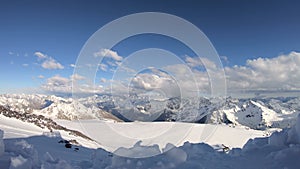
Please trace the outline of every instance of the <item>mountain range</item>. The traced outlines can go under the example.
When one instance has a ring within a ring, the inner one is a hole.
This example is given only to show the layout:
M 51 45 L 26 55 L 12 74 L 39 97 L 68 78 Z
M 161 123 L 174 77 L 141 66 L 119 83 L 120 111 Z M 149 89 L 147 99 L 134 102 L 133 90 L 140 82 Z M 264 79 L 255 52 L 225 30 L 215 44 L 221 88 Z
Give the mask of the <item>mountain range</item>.
M 17 112 L 21 114 L 30 114 L 41 115 L 47 118 L 55 120 L 77 120 L 96 119 L 114 121 L 118 122 L 125 121 L 146 121 L 150 119 L 152 121 L 171 121 L 199 123 L 222 124 L 240 125 L 255 129 L 263 130 L 267 128 L 286 128 L 291 126 L 295 123 L 296 118 L 300 111 L 300 98 L 295 97 L 291 98 L 262 98 L 240 99 L 228 97 L 226 98 L 208 98 L 204 97 L 196 98 L 170 98 L 162 100 L 150 100 L 149 98 L 136 96 L 125 99 L 121 96 L 97 95 L 79 99 L 65 98 L 52 95 L 42 95 L 36 94 L 32 95 L 28 94 L 5 94 L 0 96 L 0 105 L 9 110 Z

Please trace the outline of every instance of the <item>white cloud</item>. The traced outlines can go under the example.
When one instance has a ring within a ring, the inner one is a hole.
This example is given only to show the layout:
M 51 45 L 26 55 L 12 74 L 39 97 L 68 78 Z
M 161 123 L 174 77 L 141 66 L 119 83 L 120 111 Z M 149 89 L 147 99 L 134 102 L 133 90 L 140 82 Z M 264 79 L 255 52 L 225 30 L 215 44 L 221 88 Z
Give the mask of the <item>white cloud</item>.
M 189 66 L 194 67 L 201 66 L 202 68 L 203 64 L 199 57 L 192 57 L 186 56 L 185 60 L 186 62 Z
M 182 91 L 188 95 L 190 94 L 186 92 L 195 92 L 197 91 L 202 92 L 206 92 L 209 90 L 209 86 L 210 84 L 207 72 L 203 71 L 199 71 L 195 69 L 192 69 L 186 65 L 182 64 L 178 64 L 176 65 L 170 65 L 163 68 L 174 77 L 181 88 Z
M 48 56 L 40 52 L 35 52 L 34 55 L 36 56 L 40 59 L 44 59 L 48 58 Z
M 52 77 L 48 79 L 47 78 L 47 83 L 54 86 L 65 86 L 69 84 L 70 83 L 70 79 L 62 77 L 60 75 L 56 75 Z
M 227 89 L 230 91 L 240 92 L 241 91 L 257 91 L 261 90 L 266 91 L 272 91 L 285 90 L 289 91 L 296 90 L 300 90 L 300 53 L 295 52 L 291 52 L 291 53 L 272 58 L 259 58 L 246 61 L 245 66 L 240 66 L 236 65 L 232 67 L 224 67 L 227 83 Z M 197 80 L 198 87 L 208 91 L 209 87 L 209 83 L 210 79 L 206 72 L 201 72 L 194 68 L 204 65 L 211 70 L 213 70 L 213 74 L 214 78 L 220 78 L 222 74 L 221 70 L 216 69 L 215 64 L 207 59 L 186 57 L 186 62 L 193 69 L 191 69 L 195 76 Z M 183 75 L 187 73 L 182 68 L 178 67 L 173 67 L 169 66 L 169 71 L 175 71 L 175 74 L 180 75 L 180 79 L 184 79 Z M 185 79 L 186 82 L 190 83 L 192 80 Z
M 41 79 L 46 78 L 42 75 L 39 75 L 38 78 Z
M 74 74 L 70 76 L 70 79 L 73 80 L 83 80 L 86 78 L 78 74 Z
M 220 59 L 226 63 L 229 63 L 228 57 L 226 56 L 220 56 Z
M 272 58 L 259 58 L 246 61 L 246 65 L 242 66 L 224 67 L 226 78 L 227 88 L 229 92 L 236 92 L 238 93 L 248 91 L 267 91 L 271 92 L 276 91 L 287 91 L 300 90 L 300 53 L 292 52 L 291 53 Z M 201 66 L 201 59 L 193 58 L 185 58 L 189 66 L 194 66 L 190 69 L 185 64 L 171 65 L 164 67 L 164 70 L 173 76 L 181 90 L 190 90 L 210 93 L 212 80 L 206 71 L 201 71 L 195 67 Z M 133 79 L 134 87 L 138 87 L 142 89 L 149 90 L 169 85 L 164 76 L 149 74 L 140 74 Z M 203 63 L 207 61 L 206 66 L 214 71 L 210 75 L 215 79 L 222 80 L 222 70 L 216 68 L 214 64 L 208 60 L 203 59 Z M 219 84 L 213 84 L 218 86 Z
M 228 83 L 228 87 L 232 90 L 236 90 L 240 89 L 247 90 L 300 90 L 300 53 L 294 52 L 289 53 L 291 54 L 285 55 L 281 55 L 277 57 L 273 58 L 260 58 L 251 60 L 247 60 L 246 66 L 242 66 L 226 67 L 225 70 L 227 77 Z
M 207 58 L 201 57 L 202 58 L 198 57 L 191 57 L 187 56 L 185 60 L 187 64 L 193 68 L 194 67 L 205 67 L 207 69 L 212 70 L 210 71 L 215 70 L 213 71 L 217 70 L 217 67 L 215 63 Z
M 107 61 L 107 63 L 108 65 L 113 67 L 117 66 L 117 63 L 109 61 Z
M 64 69 L 64 65 L 63 67 L 61 64 L 51 57 L 50 57 L 43 53 L 39 52 L 35 52 L 34 55 L 38 57 L 38 60 L 43 60 L 43 63 L 40 65 L 45 69 Z
M 22 65 L 22 66 L 27 67 L 30 65 L 25 63 L 23 64 Z
M 103 78 L 102 79 L 101 77 L 100 82 L 105 83 L 107 82 L 107 79 Z
M 229 92 L 235 91 L 234 92 L 262 90 L 268 91 L 285 90 L 300 90 L 300 53 L 293 52 L 273 58 L 259 58 L 246 61 L 245 66 L 224 67 L 227 82 L 227 88 Z M 206 66 L 207 66 L 214 70 L 215 66 L 210 60 L 201 60 L 197 58 L 185 58 L 189 66 L 183 64 L 171 65 L 162 68 L 163 71 L 158 70 L 153 68 L 151 72 L 140 73 L 131 79 L 130 83 L 131 87 L 137 90 L 143 90 L 147 91 L 156 90 L 161 90 L 169 95 L 172 93 L 178 94 L 179 89 L 184 95 L 189 91 L 196 93 L 196 91 L 210 93 L 211 82 L 207 72 L 198 69 L 197 66 L 203 66 L 202 62 L 206 62 Z M 43 86 L 49 91 L 66 91 L 71 92 L 71 84 L 73 79 L 85 81 L 84 77 L 76 74 L 67 78 L 61 77 L 57 75 L 51 78 L 47 79 L 47 83 Z M 104 90 L 102 86 L 95 86 L 86 84 L 79 87 L 78 92 L 89 92 L 102 91 Z M 128 85 L 122 82 L 113 82 L 114 90 L 123 92 L 128 90 Z M 217 79 L 222 77 L 222 72 L 218 69 L 212 74 Z M 107 71 L 108 65 L 104 64 L 100 64 L 98 68 Z M 105 83 L 109 81 L 101 77 L 100 82 Z
M 134 89 L 137 92 L 142 92 L 155 91 L 160 93 L 168 97 L 174 97 L 179 96 L 181 91 L 180 86 L 176 80 L 170 75 L 164 72 L 157 69 L 154 69 L 150 72 L 137 74 L 136 76 L 131 79 L 130 88 Z
M 74 64 L 70 64 L 70 67 L 75 68 L 77 66 Z
M 160 77 L 156 75 L 150 74 L 144 73 L 146 74 L 140 74 L 135 77 L 132 79 L 132 83 L 135 87 L 147 90 L 152 90 L 156 88 L 160 88 L 161 86 L 161 85 L 165 79 L 161 78 Z
M 98 65 L 101 70 L 106 72 L 108 67 L 106 64 L 102 63 Z
M 10 52 L 7 53 L 10 55 L 14 55 L 14 53 L 10 51 Z
M 197 91 L 198 92 L 209 93 L 210 85 L 209 79 L 207 73 L 190 69 L 191 68 L 184 64 L 178 64 L 174 65 L 169 65 L 160 69 L 152 68 L 148 68 L 149 71 L 141 73 L 136 74 L 133 78 L 129 79 L 120 79 L 112 81 L 113 92 L 120 94 L 121 93 L 125 93 L 129 90 L 139 93 L 152 92 L 158 92 L 168 97 L 177 97 L 175 96 L 192 97 L 198 95 Z
M 43 62 L 41 66 L 46 69 L 64 69 L 64 66 L 63 66 L 58 62 L 54 59 L 50 57 L 51 58 L 48 58 Z
M 109 49 L 100 49 L 100 51 L 95 53 L 94 54 L 95 57 L 107 57 L 112 59 L 116 61 L 120 61 L 124 58 L 121 56 L 120 57 L 116 51 L 113 51 Z
M 46 91 L 48 92 L 59 93 L 65 93 L 69 94 L 73 92 L 76 93 L 98 93 L 103 91 L 103 87 L 99 85 L 89 84 L 82 83 L 78 84 L 74 81 L 79 80 L 83 80 L 86 78 L 82 76 L 77 74 L 73 74 L 75 75 L 72 75 L 68 78 L 60 76 L 61 75 L 56 75 L 47 79 L 45 84 L 42 85 L 41 88 Z M 74 82 L 76 87 L 72 90 L 74 84 Z M 73 85 L 72 83 L 73 80 Z
M 44 84 L 42 85 L 42 89 L 47 91 L 50 92 L 56 92 L 67 93 L 71 91 L 70 79 L 62 77 L 60 75 L 56 75 L 47 79 L 46 84 Z

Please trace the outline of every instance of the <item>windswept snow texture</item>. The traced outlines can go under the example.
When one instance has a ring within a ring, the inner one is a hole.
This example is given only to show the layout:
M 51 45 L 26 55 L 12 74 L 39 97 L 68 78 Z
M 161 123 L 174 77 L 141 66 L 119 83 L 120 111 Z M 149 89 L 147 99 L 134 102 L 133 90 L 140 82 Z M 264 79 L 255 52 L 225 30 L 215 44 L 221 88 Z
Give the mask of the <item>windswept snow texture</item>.
M 92 169 L 121 169 L 125 168 L 132 169 L 143 169 L 147 168 L 156 169 L 167 169 L 171 168 L 190 169 L 211 169 L 209 168 L 220 169 L 226 168 L 233 169 L 238 169 L 242 168 L 249 169 L 259 168 L 270 169 L 298 169 L 300 165 L 300 117 L 299 115 L 296 124 L 289 129 L 274 133 L 270 137 L 253 139 L 249 140 L 243 148 L 235 148 L 226 153 L 216 151 L 211 147 L 204 143 L 192 144 L 187 142 L 182 146 L 178 147 L 168 144 L 166 149 L 172 149 L 157 156 L 146 158 L 128 158 L 117 156 L 100 149 L 90 149 L 78 146 L 79 151 L 75 151 L 67 148 L 56 142 L 61 138 L 57 137 L 36 136 L 23 139 L 4 139 L 5 153 L 0 156 L 0 169 L 17 168 L 23 169 L 32 168 L 41 168 L 45 169 L 56 168 L 69 169 L 73 168 Z M 144 148 L 137 142 L 130 150 L 134 149 L 138 154 L 138 150 Z M 158 151 L 158 146 L 145 147 L 154 151 Z M 124 147 L 118 151 L 127 151 Z M 0 142 L 4 141 L 1 137 Z

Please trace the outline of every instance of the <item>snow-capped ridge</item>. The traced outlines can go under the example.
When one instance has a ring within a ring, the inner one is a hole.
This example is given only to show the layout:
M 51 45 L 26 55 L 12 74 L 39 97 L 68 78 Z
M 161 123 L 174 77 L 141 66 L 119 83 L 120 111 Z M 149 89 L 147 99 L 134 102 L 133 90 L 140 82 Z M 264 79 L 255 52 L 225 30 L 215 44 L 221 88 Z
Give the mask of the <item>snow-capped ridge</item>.
M 1 105 L 13 111 L 24 113 L 31 113 L 48 117 L 48 118 L 57 119 L 75 120 L 82 119 L 106 119 L 110 120 L 121 121 L 115 117 L 111 114 L 99 108 L 92 98 L 88 98 L 91 100 L 78 100 L 70 98 L 64 98 L 53 95 L 48 96 L 44 95 L 31 95 L 19 94 L 21 95 L 15 94 L 9 94 L 4 95 L 0 95 L 0 105 Z

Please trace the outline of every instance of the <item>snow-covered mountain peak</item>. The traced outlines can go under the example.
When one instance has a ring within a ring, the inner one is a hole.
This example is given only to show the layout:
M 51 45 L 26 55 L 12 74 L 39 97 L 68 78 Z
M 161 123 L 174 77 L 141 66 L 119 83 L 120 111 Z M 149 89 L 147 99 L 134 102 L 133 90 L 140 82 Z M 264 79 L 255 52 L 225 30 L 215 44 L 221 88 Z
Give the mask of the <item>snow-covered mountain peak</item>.
M 64 98 L 53 95 L 48 96 L 44 95 L 29 95 L 21 94 L 19 95 L 15 94 L 5 95 L 0 95 L 0 105 L 1 105 L 13 111 L 24 113 L 31 113 L 48 117 L 54 119 L 64 119 L 68 120 L 83 119 L 94 119 L 96 118 L 101 119 L 120 120 L 115 117 L 109 113 L 99 108 L 93 101 L 85 102 L 78 100 L 70 98 Z

